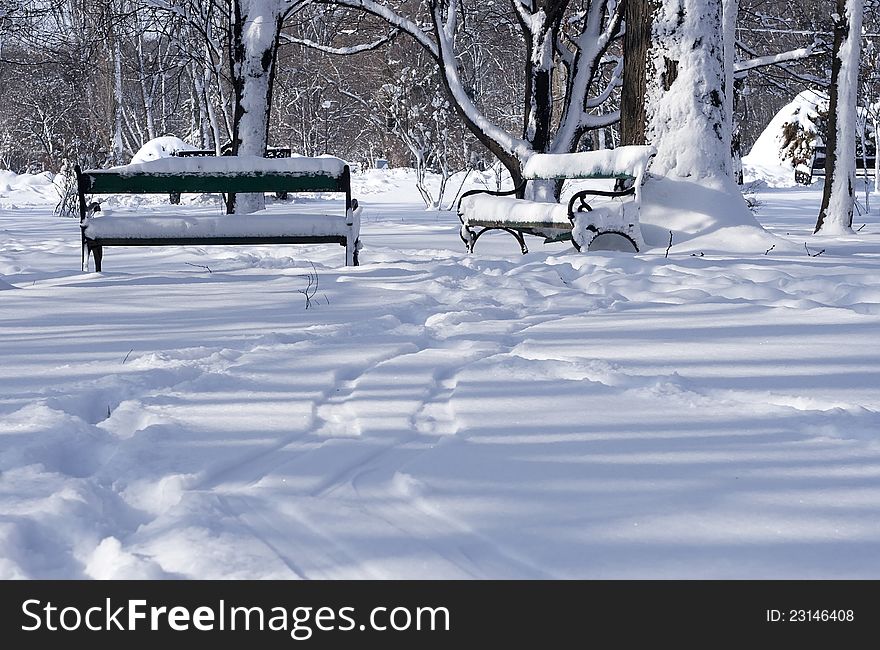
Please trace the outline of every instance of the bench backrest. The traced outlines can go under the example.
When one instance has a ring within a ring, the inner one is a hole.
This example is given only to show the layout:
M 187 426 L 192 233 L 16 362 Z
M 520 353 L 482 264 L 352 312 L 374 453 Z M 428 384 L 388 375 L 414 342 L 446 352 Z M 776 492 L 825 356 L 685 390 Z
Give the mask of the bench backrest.
M 78 190 L 82 194 L 198 192 L 227 193 L 270 192 L 345 192 L 349 203 L 351 190 L 349 165 L 337 158 L 294 158 L 270 159 L 255 157 L 191 157 L 187 158 L 170 158 L 101 170 L 81 170 L 77 166 Z
M 208 150 L 204 149 L 187 149 L 174 151 L 172 155 L 178 157 L 209 157 L 216 156 L 216 152 L 212 149 Z M 292 155 L 292 150 L 289 148 L 267 148 L 265 154 L 264 158 L 290 158 Z M 224 147 L 221 153 L 224 156 L 231 156 L 231 148 Z
M 864 152 L 864 155 L 860 144 L 857 148 L 855 160 L 855 166 L 857 170 L 873 170 L 876 164 L 876 150 L 869 145 Z M 826 147 L 823 145 L 817 145 L 814 149 L 814 154 L 811 167 L 815 175 L 823 175 L 826 164 Z
M 136 173 L 126 174 L 104 170 L 88 170 L 79 173 L 78 188 L 82 194 L 150 193 L 165 194 L 170 192 L 191 193 L 201 192 L 214 193 L 281 192 L 351 192 L 348 167 L 340 177 L 324 174 L 296 175 L 273 172 L 254 172 L 241 175 L 212 175 L 195 173 L 161 174 Z
M 641 177 L 656 150 L 650 146 L 638 146 L 634 145 L 602 150 L 562 154 L 534 154 L 523 167 L 523 178 L 527 180 L 598 179 L 636 179 Z

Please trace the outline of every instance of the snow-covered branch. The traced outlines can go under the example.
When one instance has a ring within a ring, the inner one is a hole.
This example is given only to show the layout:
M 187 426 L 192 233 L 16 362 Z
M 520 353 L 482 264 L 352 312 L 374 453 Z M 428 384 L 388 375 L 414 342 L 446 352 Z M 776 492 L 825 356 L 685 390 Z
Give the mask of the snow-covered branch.
M 736 46 L 748 54 L 753 58 L 737 61 L 734 66 L 734 70 L 737 76 L 741 76 L 754 69 L 770 66 L 780 66 L 784 64 L 803 60 L 815 56 L 827 54 L 828 50 L 826 42 L 818 38 L 808 46 L 791 50 L 773 55 L 757 56 L 755 52 L 740 42 Z
M 523 28 L 531 30 L 532 16 L 534 9 L 534 2 L 529 0 L 511 0 L 511 3 Z
M 397 13 L 389 6 L 370 0 L 314 0 L 318 4 L 326 4 L 358 9 L 382 19 L 388 24 L 410 36 L 435 58 L 439 59 L 440 54 L 437 44 L 417 23 Z
M 615 67 L 608 82 L 603 90 L 595 96 L 588 99 L 586 103 L 586 108 L 595 108 L 606 102 L 611 96 L 615 88 L 620 87 L 622 80 L 624 61 L 623 57 L 615 57 L 616 63 Z
M 524 140 L 513 136 L 508 132 L 489 121 L 482 112 L 478 110 L 471 97 L 465 92 L 460 75 L 459 66 L 455 53 L 453 40 L 447 37 L 442 28 L 443 22 L 440 8 L 434 5 L 435 36 L 437 41 L 441 70 L 449 92 L 463 116 L 486 137 L 490 139 L 507 155 L 519 157 L 527 157 L 533 148 Z
M 621 35 L 622 12 L 620 4 L 609 2 L 593 2 L 583 17 L 583 27 L 581 33 L 571 40 L 575 48 L 574 59 L 571 65 L 567 94 L 567 104 L 551 149 L 558 153 L 569 152 L 585 130 L 603 126 L 619 120 L 619 113 L 614 120 L 609 117 L 617 114 L 611 113 L 598 117 L 588 112 L 589 108 L 596 108 L 610 97 L 622 74 L 622 59 L 618 64 L 605 88 L 592 98 L 587 95 L 597 74 L 602 58 L 613 41 Z M 605 19 L 609 8 L 613 12 Z
M 345 47 L 334 47 L 321 44 L 312 40 L 295 37 L 289 34 L 283 33 L 281 35 L 282 40 L 287 43 L 302 45 L 311 49 L 334 55 L 347 56 L 374 50 L 390 42 L 399 35 L 400 31 L 395 29 L 389 34 L 375 41 L 368 43 Z

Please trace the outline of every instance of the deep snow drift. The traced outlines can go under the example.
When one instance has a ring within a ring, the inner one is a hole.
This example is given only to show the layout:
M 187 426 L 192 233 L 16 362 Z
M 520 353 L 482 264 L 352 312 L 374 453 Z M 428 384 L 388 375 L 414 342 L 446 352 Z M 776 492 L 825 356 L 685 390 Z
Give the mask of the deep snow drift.
M 344 268 L 338 246 L 109 248 L 103 274 L 81 274 L 77 221 L 51 216 L 52 203 L 27 208 L 10 189 L 0 201 L 0 278 L 13 289 L 0 291 L 0 576 L 32 578 L 516 578 L 879 578 L 880 570 L 880 230 L 876 213 L 859 221 L 863 231 L 845 238 L 812 238 L 819 187 L 757 193 L 758 218 L 770 230 L 727 254 L 717 253 L 720 239 L 737 240 L 737 232 L 713 231 L 639 254 L 576 254 L 568 244 L 533 245 L 525 257 L 507 234 L 487 235 L 475 255 L 464 254 L 454 213 L 423 211 L 407 171 L 392 170 L 355 176 L 356 196 L 364 204 L 362 267 Z M 163 198 L 119 197 L 113 207 L 212 212 L 220 203 L 212 197 L 185 196 L 183 207 L 163 205 Z M 310 210 L 324 206 L 322 196 L 299 200 Z

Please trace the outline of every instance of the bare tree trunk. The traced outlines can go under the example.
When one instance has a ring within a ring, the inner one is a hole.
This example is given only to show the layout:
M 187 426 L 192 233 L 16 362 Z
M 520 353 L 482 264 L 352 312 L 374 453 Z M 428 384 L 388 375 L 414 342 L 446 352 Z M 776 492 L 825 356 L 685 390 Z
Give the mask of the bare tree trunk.
M 626 28 L 624 39 L 624 67 L 621 103 L 621 145 L 644 145 L 646 141 L 646 111 L 645 104 L 647 59 L 651 36 L 651 17 L 657 8 L 658 0 L 624 0 Z

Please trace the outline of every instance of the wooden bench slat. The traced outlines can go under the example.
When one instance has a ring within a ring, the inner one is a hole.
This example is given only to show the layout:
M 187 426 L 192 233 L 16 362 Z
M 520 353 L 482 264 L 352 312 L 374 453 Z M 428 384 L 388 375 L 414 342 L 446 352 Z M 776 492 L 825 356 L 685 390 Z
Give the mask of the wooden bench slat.
M 86 193 L 94 194 L 194 192 L 217 193 L 238 193 L 279 191 L 296 192 L 345 192 L 347 188 L 344 179 L 328 175 L 301 176 L 277 173 L 257 173 L 246 176 L 211 176 L 203 174 L 124 174 L 100 171 L 85 171 L 82 176 L 84 183 L 81 189 Z
M 138 238 L 116 237 L 101 237 L 91 240 L 94 244 L 102 246 L 151 246 L 184 245 L 198 246 L 203 245 L 259 245 L 282 244 L 309 244 L 338 243 L 345 246 L 347 240 L 344 235 L 317 235 L 299 236 L 291 235 L 289 236 L 230 236 L 196 237 L 156 237 Z
M 346 215 L 315 213 L 273 213 L 268 212 L 245 215 L 166 214 L 146 215 L 111 215 L 99 216 L 88 220 L 84 225 L 86 237 L 94 240 L 147 238 L 151 239 L 216 238 L 254 238 L 281 237 L 293 234 L 304 236 L 341 236 L 350 231 L 351 227 Z

